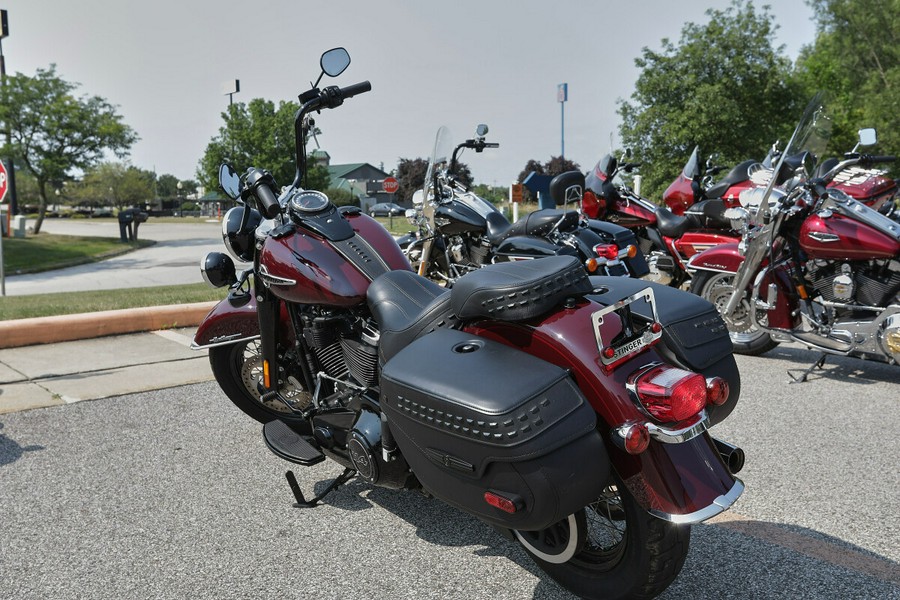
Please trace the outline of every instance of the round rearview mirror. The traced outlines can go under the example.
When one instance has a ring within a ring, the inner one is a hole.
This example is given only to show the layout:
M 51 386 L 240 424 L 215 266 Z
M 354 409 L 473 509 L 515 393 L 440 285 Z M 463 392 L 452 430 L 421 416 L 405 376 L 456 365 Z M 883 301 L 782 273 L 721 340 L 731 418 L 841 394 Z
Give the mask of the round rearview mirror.
M 227 196 L 236 201 L 240 195 L 240 177 L 230 164 L 226 163 L 220 166 L 219 173 L 219 182 L 222 189 Z
M 485 124 L 478 124 L 476 130 L 476 135 L 480 137 L 484 137 L 488 133 L 489 129 L 487 125 Z
M 335 77 L 341 74 L 347 67 L 350 63 L 350 56 L 346 49 L 340 47 L 326 51 L 322 56 L 320 60 L 320 64 L 323 72 L 331 77 Z
M 873 128 L 865 128 L 858 131 L 859 141 L 859 145 L 864 146 L 870 146 L 876 144 L 877 140 L 876 130 Z

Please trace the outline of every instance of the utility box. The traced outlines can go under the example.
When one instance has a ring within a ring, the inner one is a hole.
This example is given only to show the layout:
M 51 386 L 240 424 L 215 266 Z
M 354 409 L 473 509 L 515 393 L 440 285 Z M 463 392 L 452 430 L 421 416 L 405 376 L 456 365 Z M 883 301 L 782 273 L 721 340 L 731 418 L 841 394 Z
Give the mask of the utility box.
M 26 235 L 26 217 L 21 215 L 17 215 L 12 218 L 12 224 L 11 228 L 12 232 L 12 236 L 18 238 L 24 238 Z

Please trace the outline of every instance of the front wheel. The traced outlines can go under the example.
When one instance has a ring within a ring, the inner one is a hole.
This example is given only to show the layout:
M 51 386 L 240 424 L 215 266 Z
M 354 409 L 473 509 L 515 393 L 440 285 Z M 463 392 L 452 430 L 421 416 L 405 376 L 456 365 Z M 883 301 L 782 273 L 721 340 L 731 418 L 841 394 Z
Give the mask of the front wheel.
M 778 343 L 764 330 L 757 323 L 753 322 L 748 298 L 746 293 L 733 313 L 727 317 L 723 314 L 734 288 L 735 275 L 731 273 L 725 273 L 702 271 L 695 275 L 691 283 L 690 292 L 695 294 L 711 302 L 722 315 L 728 329 L 735 353 L 754 356 L 762 354 L 776 347 Z
M 563 587 L 585 599 L 651 598 L 661 593 L 679 574 L 689 550 L 690 526 L 673 524 L 654 517 L 642 509 L 623 486 L 611 483 L 600 498 L 576 513 L 546 529 L 536 532 L 514 531 L 515 536 L 540 567 Z
M 278 419 L 290 423 L 295 421 L 299 423 L 304 421 L 278 399 L 262 400 L 258 387 L 258 383 L 262 373 L 262 362 L 259 339 L 239 342 L 228 345 L 209 348 L 209 358 L 213 374 L 221 389 L 238 408 L 251 417 L 262 423 Z M 294 377 L 284 377 L 282 373 L 279 378 L 285 382 L 280 389 L 281 395 L 290 400 L 297 408 L 302 408 L 311 401 L 311 396 Z

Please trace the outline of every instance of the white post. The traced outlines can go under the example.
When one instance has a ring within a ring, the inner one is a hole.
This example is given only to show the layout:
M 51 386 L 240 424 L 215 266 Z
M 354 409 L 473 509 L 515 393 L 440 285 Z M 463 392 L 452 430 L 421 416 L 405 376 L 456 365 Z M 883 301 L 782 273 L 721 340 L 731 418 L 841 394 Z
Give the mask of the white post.
M 633 177 L 633 189 L 635 194 L 640 195 L 642 176 L 638 174 Z
M 518 203 L 513 201 L 513 187 L 511 184 L 508 189 L 509 201 L 510 207 L 511 205 L 512 222 L 516 222 L 518 219 Z

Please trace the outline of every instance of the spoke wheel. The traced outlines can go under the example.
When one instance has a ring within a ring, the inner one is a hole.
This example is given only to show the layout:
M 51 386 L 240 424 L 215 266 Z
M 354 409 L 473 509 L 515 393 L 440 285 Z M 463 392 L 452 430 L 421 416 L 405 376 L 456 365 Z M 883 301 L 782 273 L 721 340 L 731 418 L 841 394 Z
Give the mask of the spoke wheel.
M 748 355 L 757 355 L 765 353 L 778 345 L 761 326 L 765 327 L 768 322 L 764 311 L 757 312 L 758 322 L 753 321 L 749 298 L 745 295 L 733 313 L 726 317 L 724 311 L 734 288 L 735 275 L 730 273 L 702 272 L 694 277 L 690 288 L 691 292 L 702 297 L 712 303 L 723 317 L 729 332 L 735 352 Z
M 232 402 L 240 409 L 253 418 L 263 423 L 278 419 L 287 421 L 302 420 L 282 402 L 277 399 L 262 400 L 258 388 L 258 383 L 262 374 L 262 365 L 259 340 L 251 340 L 229 345 L 210 348 L 209 358 L 213 373 L 218 384 Z M 293 376 L 278 375 L 284 382 L 280 390 L 282 396 L 289 401 L 298 409 L 306 408 L 311 400 L 311 396 Z
M 593 599 L 626 598 L 649 598 L 658 595 L 673 581 L 680 571 L 688 552 L 690 533 L 690 526 L 678 526 L 653 517 L 643 510 L 623 487 L 612 481 L 598 499 L 574 514 L 538 532 L 513 531 L 523 547 L 546 573 L 564 587 L 583 598 Z

